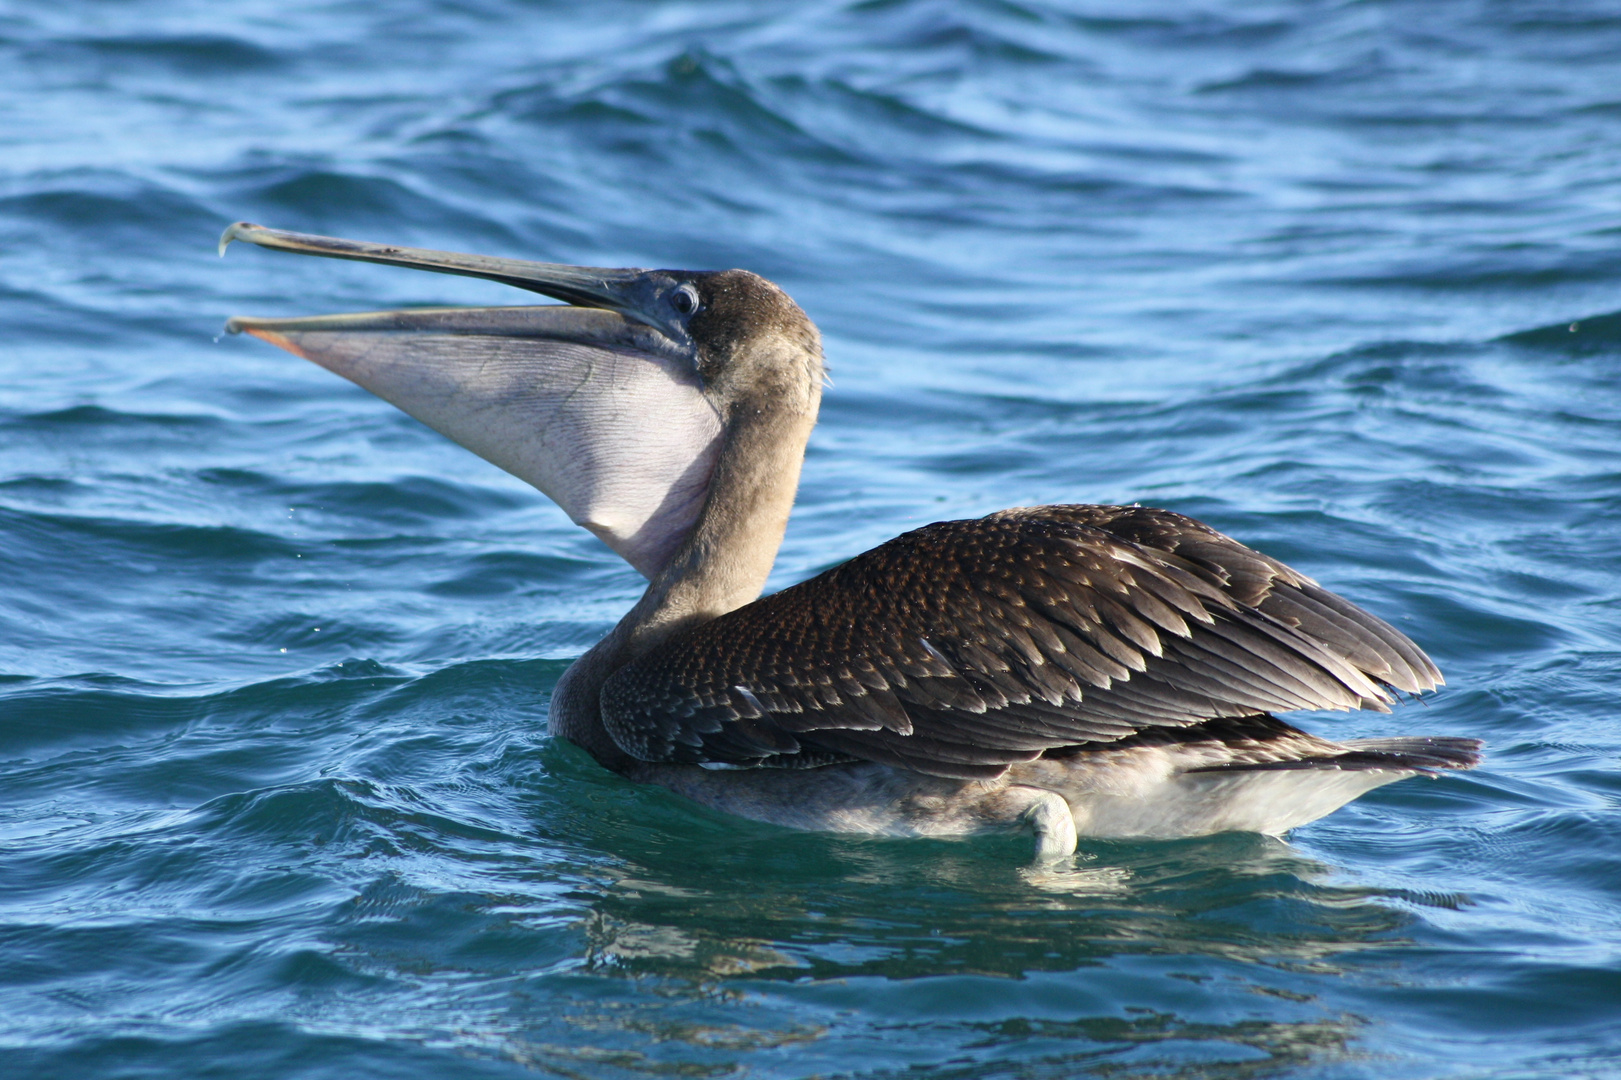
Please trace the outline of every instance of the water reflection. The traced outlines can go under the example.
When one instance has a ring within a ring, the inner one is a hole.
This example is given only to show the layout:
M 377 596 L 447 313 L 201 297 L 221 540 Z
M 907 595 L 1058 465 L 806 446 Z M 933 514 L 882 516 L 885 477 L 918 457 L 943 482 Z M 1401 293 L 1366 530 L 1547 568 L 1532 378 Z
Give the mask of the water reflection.
M 639 858 L 634 870 L 606 869 L 583 924 L 593 968 L 694 979 L 724 978 L 745 972 L 756 978 L 922 977 L 965 974 L 1018 978 L 1034 972 L 1075 970 L 1124 954 L 1217 956 L 1252 964 L 1331 973 L 1346 952 L 1390 947 L 1409 916 L 1366 889 L 1328 884 L 1334 871 L 1272 839 L 1236 836 L 1172 844 L 1096 846 L 1072 869 L 1032 874 L 986 844 L 852 842 L 835 838 L 778 837 L 775 846 L 801 854 L 802 873 L 739 874 L 735 853 L 718 857 L 695 847 L 686 858 Z
M 1028 847 L 1014 840 L 889 842 L 789 833 L 712 816 L 666 795 L 625 785 L 558 748 L 544 752 L 550 776 L 530 795 L 556 855 L 504 867 L 500 895 L 387 890 L 394 918 L 331 928 L 349 962 L 391 985 L 388 1011 L 422 1022 L 472 1053 L 582 1074 L 868 1073 L 930 1065 L 958 1075 L 1266 1076 L 1354 1056 L 1367 1023 L 1323 991 L 1368 968 L 1370 954 L 1404 948 L 1411 916 L 1391 894 L 1348 883 L 1338 870 L 1277 840 L 1242 835 L 1153 844 L 1089 843 L 1073 868 L 1037 873 L 1019 868 Z

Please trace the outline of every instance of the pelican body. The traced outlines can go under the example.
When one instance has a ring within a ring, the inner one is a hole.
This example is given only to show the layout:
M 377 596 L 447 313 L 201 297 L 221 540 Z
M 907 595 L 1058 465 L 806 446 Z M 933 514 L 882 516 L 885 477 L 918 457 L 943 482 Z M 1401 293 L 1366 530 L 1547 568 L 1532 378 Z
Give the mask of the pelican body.
M 1294 570 L 1188 517 L 1138 506 L 1065 505 L 1024 508 L 918 528 L 807 581 L 760 599 L 788 519 L 825 375 L 820 335 L 806 314 L 777 286 L 745 270 L 702 272 L 576 267 L 339 240 L 236 223 L 222 236 L 280 250 L 482 277 L 560 299 L 565 305 L 414 310 L 288 319 L 233 318 L 227 323 L 343 375 L 542 491 L 649 580 L 645 594 L 608 635 L 569 668 L 552 695 L 549 729 L 629 780 L 657 784 L 718 810 L 794 828 L 894 836 L 954 836 L 1031 829 L 1041 862 L 1070 856 L 1079 836 L 1169 838 L 1238 830 L 1282 835 L 1389 781 L 1477 763 L 1476 740 L 1418 736 L 1331 742 L 1289 726 L 1275 712 L 1390 708 L 1396 691 L 1419 695 L 1443 682 L 1434 664 L 1405 635 Z

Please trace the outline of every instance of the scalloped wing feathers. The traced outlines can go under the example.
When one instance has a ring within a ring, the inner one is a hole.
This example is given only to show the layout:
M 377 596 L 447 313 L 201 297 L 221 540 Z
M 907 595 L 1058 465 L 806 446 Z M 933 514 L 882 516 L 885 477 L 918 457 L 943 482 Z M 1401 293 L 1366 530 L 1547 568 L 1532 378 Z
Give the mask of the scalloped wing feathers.
M 606 730 L 625 751 L 644 761 L 805 767 L 843 758 L 868 759 L 945 777 L 986 778 L 1060 747 L 1116 742 L 1148 729 L 1183 727 L 1216 718 L 1307 709 L 1389 709 L 1392 689 L 1418 694 L 1442 681 L 1436 668 L 1405 635 L 1287 567 L 1183 515 L 1141 507 L 1053 506 L 1004 511 L 978 520 L 936 523 L 903 535 L 817 577 L 685 632 L 613 674 L 600 699 Z

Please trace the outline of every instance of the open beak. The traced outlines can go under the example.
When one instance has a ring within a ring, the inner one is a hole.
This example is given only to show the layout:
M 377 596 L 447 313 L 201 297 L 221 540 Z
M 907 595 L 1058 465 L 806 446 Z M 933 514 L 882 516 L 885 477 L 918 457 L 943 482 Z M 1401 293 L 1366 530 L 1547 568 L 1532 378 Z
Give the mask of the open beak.
M 232 317 L 226 329 L 261 338 L 348 378 L 450 438 L 538 488 L 649 578 L 667 563 L 702 509 L 720 440 L 721 415 L 704 394 L 684 326 L 659 314 L 658 297 L 668 275 L 658 271 L 580 267 L 383 245 L 289 232 L 238 222 L 223 232 L 220 251 L 235 239 L 282 251 L 379 263 L 484 278 L 564 300 L 571 306 L 417 309 L 283 319 Z

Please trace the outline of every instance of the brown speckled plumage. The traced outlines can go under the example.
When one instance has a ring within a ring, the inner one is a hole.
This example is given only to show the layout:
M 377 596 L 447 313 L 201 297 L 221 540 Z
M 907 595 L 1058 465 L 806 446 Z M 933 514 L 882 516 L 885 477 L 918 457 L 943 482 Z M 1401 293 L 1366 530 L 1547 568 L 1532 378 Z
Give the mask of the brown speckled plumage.
M 1435 688 L 1440 673 L 1404 635 L 1283 565 L 1179 514 L 1141 507 L 1055 506 L 1005 511 L 982 519 L 938 523 L 901 536 L 835 569 L 680 634 L 618 670 L 602 689 L 603 720 L 615 741 L 640 760 L 745 765 L 815 765 L 842 754 L 944 776 L 985 777 L 1053 751 L 1122 740 L 1146 729 L 1184 728 L 1211 719 L 1299 709 L 1387 708 L 1390 688 L 1413 693 Z

